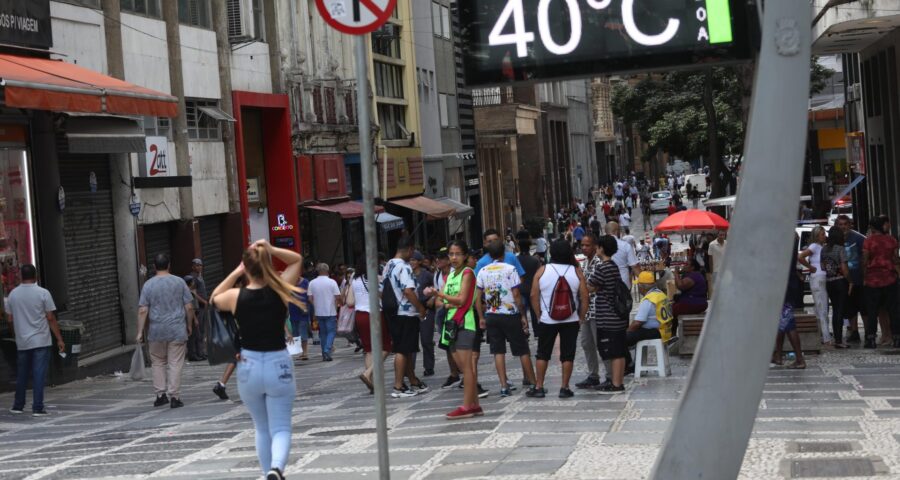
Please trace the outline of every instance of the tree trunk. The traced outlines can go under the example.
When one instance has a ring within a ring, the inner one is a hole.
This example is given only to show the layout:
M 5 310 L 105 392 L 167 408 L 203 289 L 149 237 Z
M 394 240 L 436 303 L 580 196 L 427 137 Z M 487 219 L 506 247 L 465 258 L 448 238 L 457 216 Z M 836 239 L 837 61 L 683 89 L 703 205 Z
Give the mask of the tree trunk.
M 710 168 L 711 198 L 715 198 L 724 196 L 728 177 L 728 173 L 724 167 L 719 154 L 717 133 L 718 129 L 717 117 L 713 100 L 713 69 L 707 69 L 705 73 L 704 85 L 703 102 L 707 118 L 708 152 L 708 164 Z

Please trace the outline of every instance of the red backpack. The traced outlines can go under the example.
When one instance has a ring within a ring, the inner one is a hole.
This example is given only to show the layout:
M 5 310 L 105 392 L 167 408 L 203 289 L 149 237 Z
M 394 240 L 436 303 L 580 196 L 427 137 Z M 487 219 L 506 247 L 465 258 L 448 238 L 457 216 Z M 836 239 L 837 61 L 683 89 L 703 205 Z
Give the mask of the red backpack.
M 558 271 L 552 265 L 548 265 L 557 273 L 558 278 L 551 294 L 548 312 L 549 317 L 553 320 L 560 321 L 568 320 L 576 311 L 576 307 L 573 293 L 571 287 L 565 277 L 566 270 L 563 275 L 559 275 Z

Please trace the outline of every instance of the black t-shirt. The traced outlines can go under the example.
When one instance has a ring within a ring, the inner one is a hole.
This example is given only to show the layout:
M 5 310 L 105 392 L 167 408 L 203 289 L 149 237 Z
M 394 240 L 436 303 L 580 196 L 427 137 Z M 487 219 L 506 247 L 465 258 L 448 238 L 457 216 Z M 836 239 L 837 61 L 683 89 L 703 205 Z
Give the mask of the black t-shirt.
M 259 289 L 241 288 L 235 311 L 235 315 L 240 331 L 241 347 L 253 351 L 278 351 L 286 348 L 284 327 L 287 313 L 287 307 L 279 295 L 269 286 Z
M 795 308 L 803 308 L 803 283 L 797 270 L 798 256 L 796 249 L 794 249 L 791 261 L 785 298 L 784 302 L 790 304 Z
M 522 253 L 517 256 L 517 258 L 525 271 L 525 275 L 521 277 L 522 286 L 520 290 L 520 293 L 525 296 L 530 296 L 533 279 L 538 269 L 540 268 L 541 264 L 539 260 L 533 256 L 527 253 Z

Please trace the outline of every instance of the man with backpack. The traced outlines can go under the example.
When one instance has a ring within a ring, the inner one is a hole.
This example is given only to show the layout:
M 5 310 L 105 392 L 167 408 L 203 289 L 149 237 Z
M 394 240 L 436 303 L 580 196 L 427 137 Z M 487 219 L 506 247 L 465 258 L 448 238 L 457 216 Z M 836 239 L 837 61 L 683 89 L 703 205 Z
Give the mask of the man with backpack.
M 419 300 L 416 291 L 416 284 L 409 261 L 412 255 L 410 240 L 402 237 L 398 243 L 395 257 L 385 265 L 383 273 L 382 309 L 391 336 L 394 354 L 395 379 L 392 397 L 397 398 L 411 397 L 428 391 L 428 387 L 416 377 L 410 357 L 419 350 L 420 332 L 420 320 L 426 316 L 425 308 Z M 404 375 L 410 380 L 410 387 L 404 384 Z
M 596 387 L 597 391 L 603 394 L 614 394 L 624 392 L 624 380 L 627 352 L 627 335 L 628 319 L 631 307 L 631 297 L 630 290 L 622 280 L 618 267 L 612 258 L 618 251 L 617 239 L 607 234 L 598 240 L 598 254 L 602 262 L 591 274 L 587 281 L 590 290 L 595 293 L 593 300 L 594 304 L 590 310 L 597 327 L 597 345 L 602 360 L 611 362 L 608 371 L 612 379 Z

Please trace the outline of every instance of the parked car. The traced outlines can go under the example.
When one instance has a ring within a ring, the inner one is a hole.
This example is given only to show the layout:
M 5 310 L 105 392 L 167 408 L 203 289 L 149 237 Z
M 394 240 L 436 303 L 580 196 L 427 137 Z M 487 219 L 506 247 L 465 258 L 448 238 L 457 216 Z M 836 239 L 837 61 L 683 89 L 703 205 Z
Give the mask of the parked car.
M 852 202 L 838 201 L 833 207 L 830 213 L 829 212 L 828 223 L 830 225 L 834 225 L 837 220 L 837 217 L 841 215 L 847 215 L 853 221 L 853 207 Z
M 651 193 L 651 203 L 650 208 L 652 213 L 663 212 L 667 212 L 668 207 L 673 197 L 672 193 L 666 190 L 662 190 L 655 192 Z

